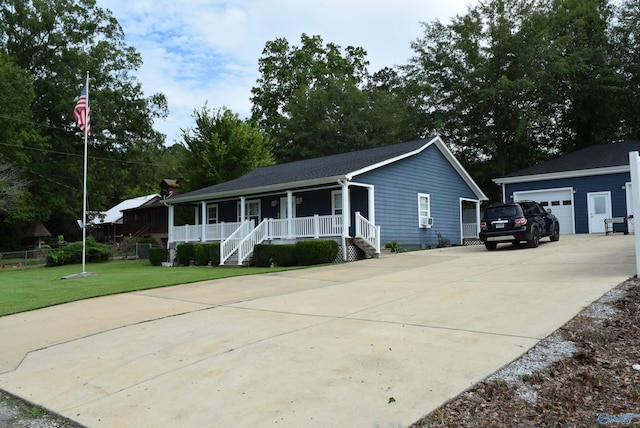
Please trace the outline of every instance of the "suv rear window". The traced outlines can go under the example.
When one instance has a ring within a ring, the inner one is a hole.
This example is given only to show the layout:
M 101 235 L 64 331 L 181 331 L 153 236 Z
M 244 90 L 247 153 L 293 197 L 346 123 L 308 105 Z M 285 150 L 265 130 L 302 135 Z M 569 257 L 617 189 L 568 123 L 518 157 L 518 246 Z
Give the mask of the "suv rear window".
M 519 215 L 519 211 L 517 205 L 512 205 L 510 206 L 489 207 L 486 209 L 485 216 L 487 218 L 496 218 L 511 217 L 515 217 Z

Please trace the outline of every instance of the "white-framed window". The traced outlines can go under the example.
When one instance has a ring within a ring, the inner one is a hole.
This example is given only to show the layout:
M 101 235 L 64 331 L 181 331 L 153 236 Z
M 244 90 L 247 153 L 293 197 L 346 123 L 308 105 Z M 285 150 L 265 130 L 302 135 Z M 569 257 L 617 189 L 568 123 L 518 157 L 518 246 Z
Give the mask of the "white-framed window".
M 254 220 L 256 225 L 260 223 L 261 213 L 261 209 L 260 200 L 245 200 L 245 218 L 250 220 Z M 238 201 L 237 206 L 237 217 L 239 222 L 244 221 L 241 217 L 241 212 L 240 201 Z
M 428 194 L 418 193 L 418 214 L 419 224 L 418 224 L 420 228 L 430 228 L 433 224 L 433 220 L 431 216 L 430 207 L 430 195 Z
M 218 222 L 218 204 L 208 204 L 207 207 L 207 224 L 217 224 Z
M 342 200 L 342 191 L 340 190 L 335 190 L 337 191 L 332 191 L 331 195 L 332 197 L 332 215 L 342 215 L 343 211 Z

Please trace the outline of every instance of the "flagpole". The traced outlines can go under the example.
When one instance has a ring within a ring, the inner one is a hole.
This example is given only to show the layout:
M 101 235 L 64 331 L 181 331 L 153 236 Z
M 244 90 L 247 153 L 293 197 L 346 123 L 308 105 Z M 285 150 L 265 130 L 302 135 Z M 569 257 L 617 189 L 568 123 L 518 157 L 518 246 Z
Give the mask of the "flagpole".
M 83 237 L 82 260 L 82 274 L 86 274 L 85 264 L 86 266 L 86 239 L 87 217 L 87 183 L 88 161 L 88 137 L 89 127 L 88 123 L 89 105 L 89 73 L 87 70 L 86 85 L 86 107 L 83 114 L 84 116 L 84 162 L 83 185 L 83 218 L 82 222 L 83 228 Z

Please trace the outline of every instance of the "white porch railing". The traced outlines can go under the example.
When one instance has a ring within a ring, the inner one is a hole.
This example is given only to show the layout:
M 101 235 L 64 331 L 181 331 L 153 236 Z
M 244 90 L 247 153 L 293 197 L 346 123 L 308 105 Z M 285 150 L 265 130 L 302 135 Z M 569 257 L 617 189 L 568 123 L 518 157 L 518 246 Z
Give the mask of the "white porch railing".
M 250 232 L 240 243 L 238 247 L 238 265 L 242 265 L 245 260 L 251 255 L 254 249 L 255 245 L 259 244 L 268 238 L 269 230 L 269 219 L 264 219 L 261 223 Z
M 226 223 L 213 224 L 208 224 L 204 226 L 204 238 L 202 234 L 203 226 L 201 225 L 171 226 L 172 232 L 172 242 L 201 242 L 222 241 L 230 236 L 243 223 L 237 222 L 232 222 Z
M 380 254 L 380 226 L 377 226 L 361 215 L 360 212 L 356 212 L 355 217 L 355 228 L 356 226 L 355 237 L 357 238 L 361 238 L 374 248 L 376 254 Z
M 230 236 L 221 243 L 220 248 L 220 265 L 224 265 L 225 261 L 234 253 L 237 251 L 239 246 L 241 242 L 251 231 L 254 227 L 254 220 L 244 220 L 241 224 Z
M 478 238 L 478 224 L 476 223 L 463 223 L 462 226 L 463 239 L 468 238 Z

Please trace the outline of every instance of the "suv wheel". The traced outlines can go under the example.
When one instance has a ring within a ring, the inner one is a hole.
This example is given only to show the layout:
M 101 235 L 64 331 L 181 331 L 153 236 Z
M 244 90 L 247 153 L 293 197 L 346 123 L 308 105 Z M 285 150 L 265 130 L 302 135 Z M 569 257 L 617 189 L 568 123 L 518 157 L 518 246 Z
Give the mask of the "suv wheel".
M 492 251 L 496 250 L 497 246 L 497 243 L 495 242 L 485 242 L 485 246 L 488 251 Z
M 550 240 L 554 242 L 559 240 L 560 239 L 559 228 L 559 224 L 557 223 L 555 223 L 553 227 L 553 232 L 550 238 Z
M 540 239 L 540 233 L 537 227 L 533 227 L 531 233 L 531 237 L 527 242 L 529 248 L 534 248 L 538 247 Z

